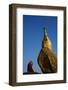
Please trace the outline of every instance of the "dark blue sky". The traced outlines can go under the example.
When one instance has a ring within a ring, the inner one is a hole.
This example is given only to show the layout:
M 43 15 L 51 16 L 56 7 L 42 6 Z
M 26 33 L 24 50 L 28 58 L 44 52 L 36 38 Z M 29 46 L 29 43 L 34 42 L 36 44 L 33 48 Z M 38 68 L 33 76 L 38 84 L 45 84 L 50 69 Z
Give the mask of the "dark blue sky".
M 37 58 L 42 47 L 42 42 L 44 34 L 43 28 L 45 25 L 48 35 L 48 36 L 50 39 L 52 43 L 52 48 L 53 52 L 57 55 L 57 17 L 55 16 L 35 16 L 27 15 L 23 15 L 23 32 L 24 32 L 23 36 L 24 40 L 23 41 L 24 45 L 23 48 L 24 52 L 23 59 L 23 71 L 26 72 L 27 72 L 27 66 L 28 62 L 32 60 L 33 62 L 33 67 L 35 71 L 41 73 L 41 71 L 39 67 L 37 62 Z

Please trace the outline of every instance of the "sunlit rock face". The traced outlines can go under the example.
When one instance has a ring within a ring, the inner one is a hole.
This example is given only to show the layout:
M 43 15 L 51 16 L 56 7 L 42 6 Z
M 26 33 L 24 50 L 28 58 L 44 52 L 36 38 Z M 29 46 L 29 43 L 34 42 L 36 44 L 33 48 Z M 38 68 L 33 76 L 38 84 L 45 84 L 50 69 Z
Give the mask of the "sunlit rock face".
M 49 38 L 45 29 L 44 27 L 44 37 L 42 43 L 42 47 L 39 54 L 38 59 L 38 63 L 41 69 L 42 73 L 56 73 L 57 71 L 57 59 L 55 55 L 52 50 L 52 44 Z

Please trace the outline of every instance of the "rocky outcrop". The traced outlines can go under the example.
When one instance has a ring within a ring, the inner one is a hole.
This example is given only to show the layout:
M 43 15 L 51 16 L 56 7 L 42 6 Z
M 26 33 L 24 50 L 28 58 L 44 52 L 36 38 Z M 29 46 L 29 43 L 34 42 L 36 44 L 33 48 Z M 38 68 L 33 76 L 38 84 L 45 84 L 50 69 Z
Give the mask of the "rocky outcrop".
M 38 63 L 43 73 L 56 73 L 57 71 L 57 59 L 53 52 L 49 49 L 47 48 L 42 48 L 38 57 Z

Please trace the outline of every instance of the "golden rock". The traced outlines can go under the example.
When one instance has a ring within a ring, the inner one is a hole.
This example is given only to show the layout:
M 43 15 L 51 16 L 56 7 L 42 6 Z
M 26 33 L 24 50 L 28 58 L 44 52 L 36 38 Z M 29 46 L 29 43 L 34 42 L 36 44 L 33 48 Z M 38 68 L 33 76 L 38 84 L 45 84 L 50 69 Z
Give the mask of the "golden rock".
M 42 72 L 45 73 L 56 73 L 57 71 L 57 59 L 55 55 L 52 50 L 52 45 L 50 40 L 47 34 L 48 33 L 45 33 L 44 38 L 42 42 L 42 48 L 39 54 L 38 59 L 38 63 L 40 67 Z

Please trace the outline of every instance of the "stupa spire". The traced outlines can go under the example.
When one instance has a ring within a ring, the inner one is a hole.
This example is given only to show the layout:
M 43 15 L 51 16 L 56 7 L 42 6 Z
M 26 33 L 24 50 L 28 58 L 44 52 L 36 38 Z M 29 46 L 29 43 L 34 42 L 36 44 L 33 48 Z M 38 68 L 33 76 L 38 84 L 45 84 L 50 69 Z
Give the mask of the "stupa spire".
M 42 43 L 42 47 L 45 48 L 49 48 L 51 50 L 52 49 L 51 44 L 51 40 L 50 40 L 46 31 L 46 27 L 44 27 L 44 37 Z
M 44 36 L 47 36 L 46 27 L 44 27 Z

